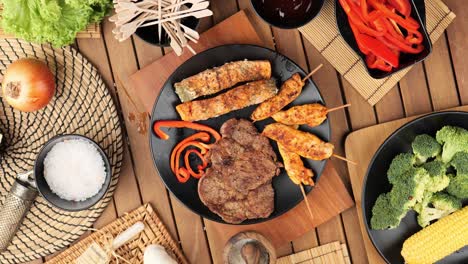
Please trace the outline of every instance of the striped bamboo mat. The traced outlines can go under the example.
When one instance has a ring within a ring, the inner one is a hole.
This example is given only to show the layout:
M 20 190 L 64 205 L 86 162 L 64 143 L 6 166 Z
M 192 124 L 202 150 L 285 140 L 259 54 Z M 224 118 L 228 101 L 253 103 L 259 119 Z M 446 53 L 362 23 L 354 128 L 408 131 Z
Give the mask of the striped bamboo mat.
M 335 11 L 335 0 L 325 1 L 324 6 L 319 16 L 310 23 L 299 29 L 308 41 L 316 47 L 319 51 L 344 77 L 365 99 L 369 104 L 374 105 L 388 93 L 405 75 L 411 68 L 408 68 L 383 79 L 373 79 L 367 72 L 360 58 L 348 45 L 340 35 L 336 24 Z M 433 43 L 443 34 L 445 30 L 456 16 L 441 0 L 425 0 L 426 10 L 426 27 Z
M 348 252 L 346 244 L 337 241 L 310 249 L 294 254 L 277 259 L 277 264 L 341 264 L 351 264 L 350 258 Z

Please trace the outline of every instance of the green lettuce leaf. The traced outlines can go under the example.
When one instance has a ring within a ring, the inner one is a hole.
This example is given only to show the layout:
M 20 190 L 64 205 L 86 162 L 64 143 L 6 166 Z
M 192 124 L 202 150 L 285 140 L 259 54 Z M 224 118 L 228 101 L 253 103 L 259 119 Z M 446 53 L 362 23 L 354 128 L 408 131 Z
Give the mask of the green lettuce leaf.
M 105 16 L 112 6 L 111 0 L 2 0 L 3 4 L 2 22 L 2 26 L 5 32 L 30 41 L 40 43 L 48 42 L 57 47 L 73 43 L 77 33 L 85 28 L 90 23 L 99 21 Z

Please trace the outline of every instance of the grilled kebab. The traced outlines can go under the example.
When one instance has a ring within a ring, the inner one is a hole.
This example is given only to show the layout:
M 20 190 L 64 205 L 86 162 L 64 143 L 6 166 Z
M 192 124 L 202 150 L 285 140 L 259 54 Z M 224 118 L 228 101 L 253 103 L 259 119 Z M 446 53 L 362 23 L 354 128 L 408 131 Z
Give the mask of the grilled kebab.
M 261 134 L 275 141 L 287 150 L 298 154 L 303 157 L 314 160 L 322 160 L 330 158 L 333 155 L 334 145 L 323 141 L 316 136 L 310 133 L 301 131 L 280 123 L 273 123 L 265 127 Z
M 232 87 L 237 84 L 242 82 L 262 80 L 271 78 L 271 63 L 267 60 L 259 60 L 255 61 L 241 60 L 227 63 L 221 66 L 206 70 L 174 84 L 175 90 L 182 102 L 190 101 L 201 96 L 213 94 L 228 88 Z
M 279 111 L 298 97 L 300 94 L 304 85 L 304 83 L 298 73 L 294 73 L 292 77 L 285 81 L 281 87 L 277 95 L 269 99 L 262 103 L 255 109 L 251 115 L 251 119 L 255 121 L 266 119 Z
M 203 120 L 225 114 L 251 105 L 258 104 L 276 95 L 277 91 L 276 82 L 272 79 L 264 80 L 252 82 L 234 88 L 226 92 L 208 99 L 186 102 L 176 106 L 176 110 L 184 121 L 192 121 Z

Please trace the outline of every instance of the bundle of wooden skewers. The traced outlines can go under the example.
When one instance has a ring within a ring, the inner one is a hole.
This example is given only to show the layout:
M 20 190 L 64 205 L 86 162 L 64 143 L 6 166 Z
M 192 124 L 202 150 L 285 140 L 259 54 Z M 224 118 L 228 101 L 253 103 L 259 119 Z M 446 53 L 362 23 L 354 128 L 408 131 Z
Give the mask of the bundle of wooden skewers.
M 115 14 L 108 19 L 116 24 L 113 30 L 116 39 L 120 41 L 124 41 L 134 34 L 139 27 L 158 26 L 158 36 L 161 41 L 163 30 L 170 40 L 170 45 L 176 54 L 180 56 L 185 48 L 189 49 L 192 53 L 196 53 L 194 49 L 187 43 L 190 41 L 196 43 L 199 38 L 199 33 L 181 23 L 183 18 L 190 17 L 200 18 L 210 16 L 214 13 L 208 9 L 209 1 L 200 0 L 114 0 Z

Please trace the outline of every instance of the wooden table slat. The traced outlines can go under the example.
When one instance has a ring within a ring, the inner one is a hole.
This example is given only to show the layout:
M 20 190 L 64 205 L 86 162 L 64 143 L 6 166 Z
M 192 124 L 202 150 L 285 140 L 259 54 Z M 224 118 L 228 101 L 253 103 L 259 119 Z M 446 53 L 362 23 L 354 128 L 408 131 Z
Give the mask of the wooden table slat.
M 445 36 L 442 36 L 433 46 L 432 54 L 424 61 L 426 72 L 426 78 L 427 78 L 434 110 L 440 110 L 458 106 L 459 104 L 458 94 L 455 82 L 450 58 Z
M 468 25 L 468 10 L 466 6 L 466 1 L 454 0 L 444 0 L 450 9 L 452 9 L 457 16 L 453 23 L 447 30 L 448 39 L 454 71 L 456 76 L 459 94 L 463 105 L 468 104 L 468 65 L 467 61 L 468 53 L 467 47 Z
M 251 5 L 250 0 L 210 0 L 214 16 L 201 20 L 198 30 L 202 32 L 243 8 L 267 47 L 276 49 L 292 59 L 302 67 L 309 70 L 322 62 L 325 66 L 313 77 L 326 101 L 328 106 L 337 106 L 347 102 L 353 104 L 348 110 L 331 113 L 330 118 L 333 132 L 332 139 L 337 154 L 344 155 L 344 139 L 350 131 L 399 118 L 468 103 L 468 65 L 466 61 L 468 53 L 466 38 L 468 31 L 468 10 L 460 0 L 443 0 L 458 16 L 442 38 L 434 46 L 434 51 L 425 62 L 414 67 L 399 84 L 374 107 L 370 106 L 351 86 L 338 75 L 334 69 L 318 52 L 311 44 L 303 40 L 298 31 L 272 28 L 257 16 Z M 80 50 L 99 70 L 122 112 L 127 132 L 129 145 L 126 149 L 120 182 L 113 201 L 94 225 L 97 229 L 125 212 L 135 208 L 143 202 L 150 202 L 154 207 L 172 235 L 180 240 L 185 253 L 192 263 L 210 263 L 213 257 L 213 263 L 221 263 L 220 252 L 210 252 L 210 248 L 221 248 L 204 229 L 204 221 L 183 206 L 167 192 L 152 163 L 146 135 L 138 134 L 136 125 L 128 120 L 128 114 L 145 110 L 133 92 L 134 87 L 127 87 L 127 77 L 138 69 L 147 65 L 164 54 L 161 48 L 151 45 L 135 37 L 123 42 L 116 41 L 111 32 L 113 25 L 105 20 L 102 29 L 103 37 L 99 39 L 79 39 L 76 44 Z M 364 246 L 356 209 L 352 208 L 292 242 L 287 242 L 278 249 L 278 256 L 282 256 L 314 246 L 336 240 L 347 243 L 353 263 L 369 263 L 364 253 Z M 332 160 L 336 169 L 344 180 L 347 187 L 351 188 L 346 164 L 340 161 Z M 131 100 L 126 95 L 125 89 L 130 92 Z M 40 259 L 30 263 L 43 263 Z

